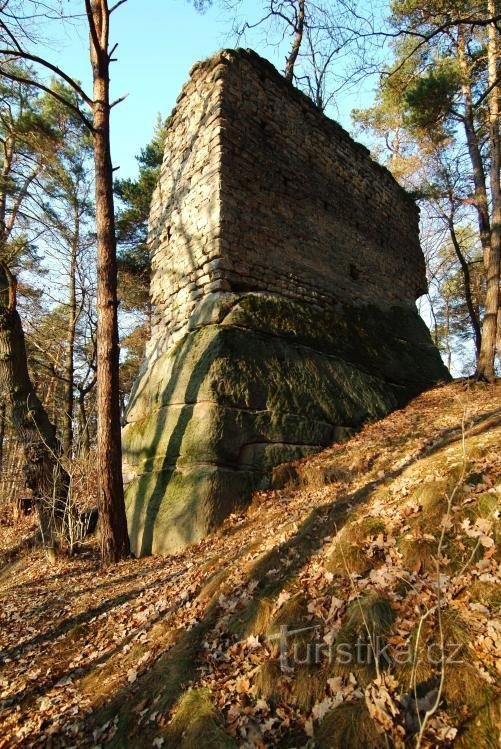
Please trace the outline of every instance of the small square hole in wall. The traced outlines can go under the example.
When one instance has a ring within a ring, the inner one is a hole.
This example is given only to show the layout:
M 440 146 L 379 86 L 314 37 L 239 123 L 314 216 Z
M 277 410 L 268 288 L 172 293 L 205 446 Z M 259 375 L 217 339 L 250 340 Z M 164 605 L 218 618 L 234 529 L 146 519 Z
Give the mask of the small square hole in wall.
M 350 277 L 354 280 L 358 280 L 360 276 L 360 272 L 359 270 L 354 264 L 350 264 L 349 267 L 349 271 Z

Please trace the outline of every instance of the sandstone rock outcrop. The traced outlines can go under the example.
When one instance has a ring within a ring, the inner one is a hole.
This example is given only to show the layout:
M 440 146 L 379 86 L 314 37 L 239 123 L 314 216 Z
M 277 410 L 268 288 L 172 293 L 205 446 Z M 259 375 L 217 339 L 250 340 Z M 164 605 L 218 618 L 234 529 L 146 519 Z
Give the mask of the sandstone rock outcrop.
M 170 118 L 164 161 L 152 205 L 150 223 L 154 325 L 143 368 L 132 395 L 123 435 L 127 509 L 132 547 L 135 553 L 169 553 L 203 537 L 227 516 L 247 502 L 253 489 L 265 485 L 273 466 L 314 451 L 346 436 L 369 418 L 379 418 L 448 375 L 414 304 L 426 287 L 424 262 L 418 239 L 418 211 L 411 197 L 337 124 L 324 116 L 268 63 L 249 50 L 226 50 L 195 66 Z

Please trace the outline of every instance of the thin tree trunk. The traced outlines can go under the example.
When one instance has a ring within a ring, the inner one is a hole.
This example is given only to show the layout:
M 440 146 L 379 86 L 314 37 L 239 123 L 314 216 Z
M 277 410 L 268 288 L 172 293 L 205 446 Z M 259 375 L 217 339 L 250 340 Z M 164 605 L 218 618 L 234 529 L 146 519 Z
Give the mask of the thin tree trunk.
M 78 205 L 75 205 L 75 215 L 74 230 L 72 241 L 69 274 L 69 297 L 68 304 L 69 312 L 67 336 L 67 348 L 64 374 L 65 390 L 65 403 L 63 420 L 63 449 L 66 456 L 71 459 L 74 438 L 73 429 L 74 401 L 74 353 L 77 317 L 76 280 L 77 254 L 78 250 L 79 232 Z
M 303 38 L 305 19 L 305 4 L 306 0 L 298 0 L 297 16 L 295 26 L 295 35 L 292 48 L 289 57 L 287 58 L 285 71 L 284 75 L 286 79 L 291 82 L 293 81 L 294 68 L 299 52 Z
M 102 559 L 105 564 L 127 557 L 130 552 L 124 501 L 122 472 L 119 385 L 119 359 L 116 243 L 113 192 L 113 173 L 110 148 L 109 54 L 108 50 L 109 10 L 106 0 L 85 0 L 90 30 L 90 50 L 93 75 L 93 137 L 95 169 L 98 276 L 97 392 L 97 453 L 99 477 L 99 505 Z
M 447 359 L 447 367 L 450 372 L 452 361 L 452 354 L 450 344 L 450 311 L 449 302 L 450 301 L 446 300 L 446 321 L 445 336 Z
M 481 344 L 481 330 L 478 315 L 472 298 L 470 272 L 468 263 L 462 252 L 460 245 L 457 238 L 453 221 L 449 219 L 448 223 L 451 239 L 455 252 L 461 267 L 463 278 L 463 284 L 465 299 L 473 332 L 477 361 L 479 355 Z
M 51 422 L 55 425 L 56 429 L 60 428 L 60 408 L 58 387 L 60 383 L 60 377 L 58 373 L 60 369 L 60 352 L 58 348 L 51 370 L 53 374 L 47 379 L 44 394 L 40 393 L 41 397 Z M 39 393 L 42 388 L 40 383 L 35 380 L 34 387 Z
M 78 401 L 79 425 L 79 437 L 78 441 L 79 447 L 79 452 L 80 456 L 84 457 L 88 455 L 90 450 L 90 440 L 87 415 L 85 401 L 86 393 L 83 389 L 79 390 Z
M 430 307 L 430 311 L 433 321 L 434 328 L 433 339 L 436 347 L 439 348 L 439 340 L 438 325 L 436 316 L 431 295 L 429 293 L 427 294 L 428 302 Z
M 463 119 L 468 151 L 472 168 L 472 172 L 475 194 L 474 202 L 477 213 L 480 240 L 483 252 L 484 266 L 486 270 L 489 262 L 491 239 L 491 233 L 487 192 L 486 179 L 479 143 L 474 124 L 474 112 L 470 76 L 466 58 L 464 37 L 459 35 L 458 56 L 462 79 L 462 89 L 464 105 L 464 115 Z
M 36 506 L 38 510 L 45 543 L 51 546 L 58 519 L 63 518 L 66 511 L 69 486 L 69 477 L 59 461 L 60 449 L 55 429 L 35 391 L 29 376 L 24 335 L 20 318 L 15 305 L 15 281 L 6 266 L 0 265 L 0 384 L 7 396 L 10 407 L 12 423 L 24 452 L 26 468 L 26 480 L 28 488 L 32 490 Z
M 12 138 L 8 137 L 3 144 L 3 159 L 2 168 L 0 174 L 2 188 L 0 194 L 0 247 L 5 248 L 7 236 L 7 227 L 6 223 L 7 207 L 7 190 L 5 189 L 12 165 L 13 151 Z M 0 260 L 5 260 L 5 258 L 0 257 Z
M 489 108 L 490 183 L 492 205 L 491 240 L 490 253 L 486 267 L 486 290 L 482 331 L 482 342 L 477 369 L 477 377 L 491 381 L 495 379 L 495 362 L 499 307 L 499 295 L 501 244 L 501 203 L 500 180 L 499 87 L 499 75 L 498 32 L 494 24 L 489 24 L 488 29 L 488 84 L 491 89 L 488 102 Z M 499 7 L 498 0 L 488 0 L 488 9 L 492 18 Z

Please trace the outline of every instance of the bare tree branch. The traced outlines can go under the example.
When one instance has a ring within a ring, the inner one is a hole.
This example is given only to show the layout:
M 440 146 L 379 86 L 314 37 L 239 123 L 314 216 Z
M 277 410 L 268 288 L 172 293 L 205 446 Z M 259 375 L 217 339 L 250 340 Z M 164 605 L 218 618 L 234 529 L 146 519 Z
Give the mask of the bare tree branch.
M 0 68 L 0 75 L 20 83 L 35 87 L 47 93 L 66 106 L 76 114 L 91 131 L 93 130 L 92 124 L 80 109 L 53 89 L 33 79 L 25 78 L 9 71 L 1 70 Z
M 58 67 L 45 59 L 22 50 L 18 51 L 6 49 L 0 49 L 0 55 L 4 55 L 13 59 L 19 59 L 19 58 L 38 64 L 54 73 L 68 84 L 88 106 L 92 106 L 92 100 L 75 80 Z

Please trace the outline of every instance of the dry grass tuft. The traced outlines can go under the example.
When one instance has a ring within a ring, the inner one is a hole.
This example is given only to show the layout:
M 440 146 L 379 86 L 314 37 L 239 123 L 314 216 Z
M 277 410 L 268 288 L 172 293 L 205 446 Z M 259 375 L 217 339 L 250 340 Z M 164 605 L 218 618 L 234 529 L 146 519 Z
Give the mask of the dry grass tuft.
M 163 734 L 164 742 L 163 746 L 170 749 L 213 749 L 217 747 L 223 749 L 236 749 L 237 743 L 223 730 L 223 719 L 212 703 L 208 689 L 191 689 L 182 695 L 175 707 L 172 720 Z
M 387 746 L 383 737 L 377 733 L 375 726 L 363 701 L 343 704 L 328 713 L 316 728 L 315 733 L 315 747 L 319 749 L 382 749 Z

